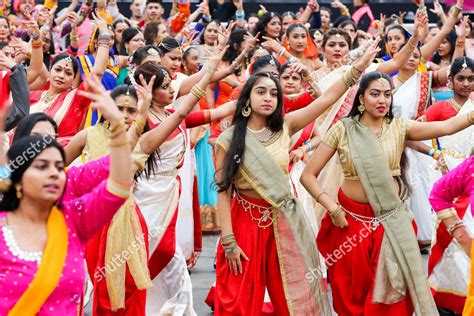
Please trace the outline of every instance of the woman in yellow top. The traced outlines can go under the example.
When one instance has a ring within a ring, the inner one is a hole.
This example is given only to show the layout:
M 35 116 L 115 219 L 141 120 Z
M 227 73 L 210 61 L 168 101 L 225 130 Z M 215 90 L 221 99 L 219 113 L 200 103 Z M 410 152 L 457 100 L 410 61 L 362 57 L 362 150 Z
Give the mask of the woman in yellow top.
M 392 83 L 390 77 L 382 73 L 372 72 L 362 78 L 352 109 L 348 117 L 337 122 L 327 133 L 303 172 L 301 181 L 310 194 L 329 211 L 323 219 L 317 239 L 321 252 L 325 257 L 332 288 L 335 311 L 340 315 L 411 315 L 415 309 L 417 315 L 437 315 L 436 307 L 427 284 L 419 250 L 412 224 L 411 212 L 404 202 L 408 192 L 401 165 L 401 159 L 406 140 L 424 140 L 455 133 L 474 124 L 474 112 L 440 122 L 423 123 L 401 118 L 394 117 L 392 111 Z M 328 196 L 317 180 L 318 174 L 336 152 L 340 159 L 344 177 L 338 196 L 338 203 Z M 357 292 L 346 285 L 357 284 Z

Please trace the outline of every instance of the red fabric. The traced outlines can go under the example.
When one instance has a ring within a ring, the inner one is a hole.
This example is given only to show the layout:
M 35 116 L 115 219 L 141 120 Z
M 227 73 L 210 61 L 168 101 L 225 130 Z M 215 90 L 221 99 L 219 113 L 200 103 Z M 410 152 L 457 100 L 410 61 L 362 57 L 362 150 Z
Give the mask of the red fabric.
M 288 113 L 305 107 L 307 106 L 314 101 L 314 98 L 307 92 L 301 94 L 301 95 L 294 99 L 291 99 L 285 96 L 283 96 L 284 106 L 284 113 Z
M 187 4 L 179 4 L 178 7 L 178 15 L 171 21 L 170 25 L 170 29 L 177 33 L 183 28 L 187 21 L 190 15 L 190 3 L 185 3 Z
M 5 71 L 4 75 L 2 72 L 2 75 L 0 87 L 0 108 L 2 108 L 7 105 L 8 102 L 10 98 L 10 90 L 9 79 L 11 72 L 9 71 Z
M 107 238 L 107 234 L 110 222 L 103 230 L 87 243 L 86 248 L 86 260 L 89 274 L 94 286 L 93 308 L 92 309 L 93 315 L 145 315 L 146 290 L 138 290 L 127 265 L 125 283 L 126 283 L 125 304 L 125 309 L 121 309 L 115 312 L 111 310 L 105 277 L 100 272 L 104 271 L 105 251 Z M 148 232 L 146 223 L 138 207 L 134 206 L 139 218 L 140 224 L 144 234 L 145 247 L 148 253 Z M 115 267 L 109 267 L 112 269 Z
M 200 207 L 198 187 L 198 183 L 196 174 L 194 175 L 193 192 L 193 212 L 194 234 L 194 252 L 198 252 L 202 251 L 202 231 L 201 220 Z
M 325 257 L 328 268 L 328 276 L 331 284 L 334 310 L 341 316 L 374 315 L 394 316 L 405 315 L 412 315 L 414 310 L 408 293 L 402 301 L 394 304 L 375 304 L 371 302 L 376 269 L 384 230 L 381 224 L 374 233 L 370 227 L 366 227 L 347 214 L 348 227 L 342 229 L 334 226 L 330 217 L 326 213 L 322 221 L 320 230 L 317 237 L 317 241 L 320 252 Z M 352 201 L 339 189 L 339 202 L 343 207 L 363 216 L 375 216 L 370 204 L 364 204 Z
M 53 118 L 62 106 L 67 106 L 68 108 L 63 118 L 60 122 L 56 122 L 58 125 L 58 139 L 63 147 L 65 147 L 73 136 L 78 133 L 81 128 L 82 123 L 88 111 L 91 100 L 78 94 L 77 92 L 85 89 L 84 83 L 81 83 L 79 87 L 75 91 L 67 90 L 59 95 L 50 107 L 44 112 Z M 30 104 L 34 105 L 40 100 L 43 90 L 39 90 L 30 92 Z M 75 93 L 70 104 L 63 104 L 67 95 L 72 92 Z
M 203 111 L 195 111 L 188 114 L 185 119 L 186 126 L 187 128 L 191 128 L 203 125 L 210 123 L 210 114 L 207 109 Z M 207 111 L 208 115 L 204 115 Z
M 166 267 L 173 257 L 175 253 L 176 249 L 176 225 L 178 214 L 178 205 L 172 219 L 169 224 L 160 242 L 151 255 L 148 263 L 150 274 L 152 280 Z
M 428 275 L 430 275 L 437 264 L 441 259 L 446 249 L 451 242 L 453 238 L 448 232 L 446 226 L 441 222 L 436 232 L 436 243 L 432 248 L 428 263 Z M 458 314 L 462 314 L 462 313 L 466 299 L 466 297 L 444 292 L 437 291 L 432 288 L 433 296 L 437 306 L 456 312 Z M 463 218 L 464 216 L 470 201 L 470 195 L 464 194 L 456 201 L 455 206 L 459 218 Z
M 257 222 L 251 219 L 250 215 L 237 201 L 233 199 L 231 210 L 233 232 L 239 246 L 248 257 L 248 261 L 242 259 L 243 273 L 236 275 L 230 272 L 225 257 L 224 250 L 220 244 L 217 249 L 216 264 L 215 315 L 261 315 L 264 302 L 265 287 L 267 289 L 277 315 L 289 315 L 284 293 L 277 252 L 273 227 L 265 228 L 259 228 Z M 268 203 L 262 200 L 245 197 L 250 202 L 261 206 L 268 207 Z M 254 214 L 258 214 L 257 210 L 253 209 Z
M 454 108 L 449 101 L 440 101 L 435 103 L 428 108 L 425 113 L 426 119 L 426 121 L 442 121 L 447 120 L 457 115 L 457 111 Z

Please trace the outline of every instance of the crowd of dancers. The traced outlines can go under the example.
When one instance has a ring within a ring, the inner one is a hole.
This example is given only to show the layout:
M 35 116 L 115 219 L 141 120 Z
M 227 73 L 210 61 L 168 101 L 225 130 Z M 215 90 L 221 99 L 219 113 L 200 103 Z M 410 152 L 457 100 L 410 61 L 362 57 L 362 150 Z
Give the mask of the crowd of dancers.
M 116 0 L 75 0 L 59 11 L 57 1 L 5 0 L 0 1 L 0 130 L 3 134 L 0 149 L 0 315 L 83 315 L 85 308 L 95 315 L 195 315 L 190 274 L 201 253 L 203 231 L 221 231 L 215 254 L 215 285 L 211 287 L 205 303 L 218 315 L 474 315 L 474 287 L 471 283 L 474 225 L 471 207 L 474 202 L 474 26 L 463 10 L 463 0 L 451 5 L 417 2 L 418 9 L 408 24 L 405 14 L 375 17 L 368 2 L 355 0 L 351 10 L 338 0 L 325 7 L 311 0 L 297 12 L 275 13 L 262 6 L 258 12 L 247 12 L 243 0 L 192 3 L 188 0 L 173 0 L 169 13 L 158 0 L 132 0 L 129 14 L 120 11 Z

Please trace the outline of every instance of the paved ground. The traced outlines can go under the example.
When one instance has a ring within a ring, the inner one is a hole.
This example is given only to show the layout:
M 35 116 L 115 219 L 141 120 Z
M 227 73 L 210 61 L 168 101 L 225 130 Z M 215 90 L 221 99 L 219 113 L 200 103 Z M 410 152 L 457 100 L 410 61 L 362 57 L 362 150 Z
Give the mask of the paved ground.
M 205 235 L 203 238 L 203 251 L 195 267 L 191 271 L 191 276 L 193 287 L 194 309 L 199 316 L 204 315 L 213 315 L 212 311 L 204 302 L 210 288 L 213 284 L 215 280 L 215 272 L 213 264 L 215 256 L 215 247 L 218 235 Z

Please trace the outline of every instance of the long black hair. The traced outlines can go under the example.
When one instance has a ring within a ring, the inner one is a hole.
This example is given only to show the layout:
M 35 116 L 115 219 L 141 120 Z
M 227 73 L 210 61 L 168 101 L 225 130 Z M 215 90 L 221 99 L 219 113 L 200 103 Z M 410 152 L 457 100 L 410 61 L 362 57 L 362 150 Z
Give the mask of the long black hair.
M 452 57 L 455 49 L 457 37 L 456 31 L 454 29 L 450 31 L 446 37 L 446 39 L 450 44 L 450 52 L 447 54 Z M 433 63 L 439 64 L 441 61 L 441 57 L 438 52 L 437 50 L 434 54 L 432 59 Z
M 53 138 L 49 136 L 26 136 L 13 143 L 7 154 L 9 161 L 9 167 L 11 171 L 11 175 L 10 177 L 12 184 L 9 190 L 5 192 L 0 202 L 0 210 L 12 211 L 18 208 L 20 201 L 16 195 L 16 191 L 15 184 L 20 182 L 25 172 L 30 166 L 35 158 L 41 154 L 46 148 L 56 148 L 60 153 L 64 162 L 65 160 L 65 152 L 61 145 Z
M 124 56 L 128 56 L 129 54 L 126 48 L 125 49 L 125 44 L 129 43 L 135 36 L 143 32 L 137 27 L 129 27 L 124 30 L 122 34 L 122 40 L 119 46 L 119 54 Z
M 152 61 L 147 61 L 141 65 L 136 69 L 134 74 L 134 78 L 136 82 L 140 82 L 139 78 L 141 74 L 145 81 L 149 82 L 154 75 L 155 79 L 152 89 L 153 90 L 160 88 L 165 78 L 165 73 L 169 78 L 170 76 L 169 72 L 163 67 Z M 154 174 L 157 169 L 157 161 L 160 159 L 159 154 L 159 149 L 149 156 L 146 162 L 146 166 L 144 172 L 147 179 L 150 175 Z M 144 133 L 149 130 L 148 123 L 146 127 L 145 125 Z
M 266 12 L 263 16 L 259 17 L 259 20 L 256 25 L 254 31 L 254 36 L 259 33 L 258 39 L 260 43 L 264 42 L 263 36 L 269 36 L 267 35 L 265 29 L 272 19 L 276 17 L 279 18 L 281 24 L 282 20 L 282 19 L 280 15 L 274 12 Z
M 357 115 L 362 115 L 358 108 L 360 104 L 361 106 L 360 98 L 366 91 L 371 83 L 382 78 L 388 81 L 388 82 L 393 90 L 393 85 L 392 81 L 390 77 L 384 73 L 375 71 L 366 74 L 362 77 L 359 86 L 358 90 L 355 96 L 353 105 L 351 110 L 348 115 L 348 116 L 353 118 Z M 400 178 L 402 182 L 406 187 L 409 193 L 411 193 L 411 186 L 407 176 L 408 164 L 408 158 L 404 150 L 402 153 L 400 162 L 401 174 Z M 389 110 L 386 116 L 391 122 L 394 118 L 393 111 L 393 94 L 391 98 Z
M 26 116 L 21 119 L 17 127 L 13 138 L 11 143 L 14 143 L 20 139 L 31 135 L 31 131 L 38 122 L 45 121 L 50 122 L 53 127 L 56 135 L 58 131 L 57 124 L 52 117 L 42 112 L 37 113 L 33 113 Z
M 266 73 L 256 73 L 250 77 L 244 86 L 237 102 L 236 109 L 233 119 L 232 124 L 234 128 L 232 139 L 228 151 L 225 156 L 222 171 L 222 180 L 217 183 L 218 192 L 225 192 L 231 185 L 240 165 L 244 158 L 245 150 L 245 139 L 249 117 L 244 117 L 242 114 L 242 109 L 247 105 L 250 100 L 251 91 L 254 85 L 262 78 L 270 78 L 276 85 L 278 93 L 278 102 L 275 111 L 268 117 L 267 122 L 268 127 L 274 132 L 280 132 L 283 128 L 283 117 L 282 113 L 283 107 L 283 96 L 281 87 L 279 81 L 274 77 Z
M 227 44 L 229 47 L 225 53 L 222 59 L 222 60 L 228 62 L 230 65 L 240 54 L 241 48 L 241 44 L 242 44 L 244 40 L 244 36 L 247 34 L 247 30 L 235 30 L 230 34 L 229 39 Z M 238 76 L 239 76 L 241 72 L 241 67 L 237 67 L 235 71 L 233 72 Z

